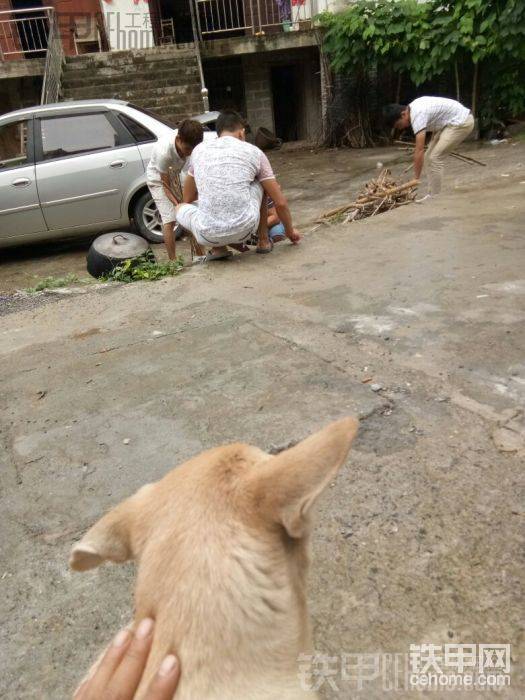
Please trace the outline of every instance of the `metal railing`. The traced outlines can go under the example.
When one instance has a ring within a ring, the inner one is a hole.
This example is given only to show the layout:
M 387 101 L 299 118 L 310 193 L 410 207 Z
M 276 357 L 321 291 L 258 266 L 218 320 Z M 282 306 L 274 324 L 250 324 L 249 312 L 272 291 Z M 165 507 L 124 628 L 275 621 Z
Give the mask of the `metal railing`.
M 8 57 L 15 57 L 22 58 L 43 56 L 47 49 L 51 15 L 54 15 L 54 10 L 51 6 L 19 10 L 8 10 L 0 12 L 0 59 L 4 60 Z
M 197 60 L 199 73 L 199 77 L 201 85 L 201 95 L 203 102 L 204 112 L 209 112 L 209 92 L 206 86 L 202 62 L 199 41 L 197 41 L 198 23 L 195 6 L 190 1 L 190 10 L 195 52 Z
M 62 73 L 63 67 L 65 59 L 61 36 L 55 12 L 52 10 L 49 14 L 49 28 L 47 48 L 45 68 L 41 96 L 41 104 L 47 104 L 59 101 Z
M 261 35 L 265 33 L 265 29 L 274 28 L 280 28 L 284 32 L 300 30 L 310 24 L 311 19 L 319 12 L 326 9 L 327 4 L 326 0 L 194 0 L 199 28 L 200 40 L 207 39 L 219 34 L 226 36 L 231 33 Z

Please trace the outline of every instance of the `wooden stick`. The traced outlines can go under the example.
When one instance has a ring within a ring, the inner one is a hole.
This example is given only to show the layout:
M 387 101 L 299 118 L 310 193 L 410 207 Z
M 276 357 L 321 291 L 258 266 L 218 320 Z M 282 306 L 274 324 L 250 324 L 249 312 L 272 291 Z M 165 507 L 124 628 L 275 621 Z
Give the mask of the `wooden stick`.
M 344 212 L 352 207 L 355 203 L 350 203 L 329 211 L 322 214 L 321 213 L 320 219 L 330 218 L 331 217 Z
M 487 164 L 480 161 L 476 159 L 461 153 L 452 151 L 447 154 L 460 159 L 463 159 L 468 162 L 474 163 L 479 165 L 485 167 Z M 394 143 L 404 145 L 412 150 L 415 148 L 415 144 L 410 142 L 406 142 L 395 140 Z M 425 151 L 427 148 L 425 146 Z
M 457 152 L 449 152 L 450 155 L 454 157 L 459 158 L 466 161 L 467 162 L 478 164 L 478 165 L 486 167 L 487 164 L 473 158 Z
M 382 194 L 388 196 L 395 194 L 400 193 L 407 189 L 413 188 L 418 186 L 420 181 L 417 179 L 413 179 L 413 180 L 398 186 L 384 190 Z
M 384 198 L 383 198 L 377 207 L 373 212 L 371 215 L 372 216 L 373 216 L 377 213 L 384 203 L 386 201 L 387 197 L 386 197 Z

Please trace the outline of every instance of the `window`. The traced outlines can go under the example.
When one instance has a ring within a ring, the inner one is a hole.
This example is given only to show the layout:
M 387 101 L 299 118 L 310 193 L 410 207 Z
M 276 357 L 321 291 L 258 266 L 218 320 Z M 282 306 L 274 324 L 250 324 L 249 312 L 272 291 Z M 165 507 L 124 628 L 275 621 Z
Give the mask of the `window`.
M 43 153 L 43 159 L 48 159 L 98 151 L 114 148 L 120 145 L 118 134 L 110 123 L 106 115 L 102 113 L 95 114 L 79 114 L 62 117 L 41 118 L 41 129 Z
M 136 110 L 156 120 L 173 129 L 177 126 L 170 120 L 158 114 L 151 110 L 144 108 L 138 106 L 132 103 L 127 103 L 129 107 L 131 107 Z
M 16 167 L 22 165 L 27 164 L 28 160 L 27 149 L 27 141 L 28 123 L 26 120 L 8 124 L 0 127 L 0 170 Z
M 120 113 L 119 112 L 118 117 L 131 133 L 136 142 L 142 143 L 143 142 L 156 141 L 156 136 L 145 127 L 127 115 Z

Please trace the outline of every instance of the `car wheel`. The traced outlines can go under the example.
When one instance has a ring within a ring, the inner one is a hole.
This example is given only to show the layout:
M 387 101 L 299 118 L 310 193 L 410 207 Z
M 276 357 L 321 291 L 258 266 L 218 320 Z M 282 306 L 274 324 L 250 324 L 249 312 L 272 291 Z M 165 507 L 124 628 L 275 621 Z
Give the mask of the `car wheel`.
M 133 208 L 133 216 L 136 228 L 142 236 L 151 242 L 156 243 L 163 243 L 162 224 L 160 216 L 154 201 L 149 191 L 145 191 L 137 200 Z

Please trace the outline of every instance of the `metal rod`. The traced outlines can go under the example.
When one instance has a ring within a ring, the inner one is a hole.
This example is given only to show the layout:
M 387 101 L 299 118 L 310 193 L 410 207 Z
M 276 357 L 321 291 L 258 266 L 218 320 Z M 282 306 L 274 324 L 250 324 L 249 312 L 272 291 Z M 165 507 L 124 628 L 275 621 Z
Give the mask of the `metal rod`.
M 209 112 L 209 104 L 208 91 L 205 85 L 205 81 L 200 50 L 200 38 L 202 34 L 200 31 L 200 23 L 198 15 L 198 11 L 196 14 L 196 5 L 192 2 L 190 2 L 190 9 L 195 49 L 196 54 L 201 85 L 201 92 L 204 108 L 204 112 Z M 197 22 L 199 22 L 199 31 L 197 28 Z M 195 16 L 197 13 L 197 21 Z

